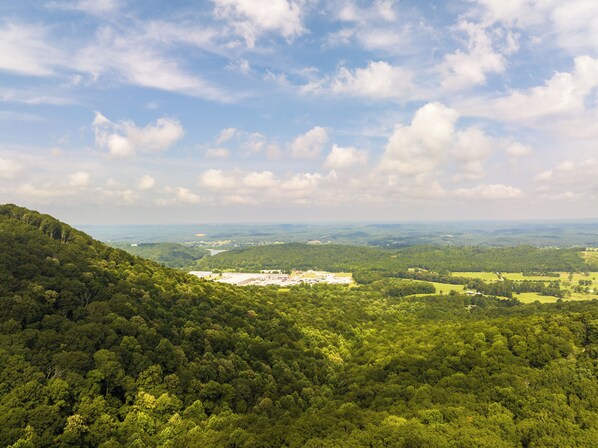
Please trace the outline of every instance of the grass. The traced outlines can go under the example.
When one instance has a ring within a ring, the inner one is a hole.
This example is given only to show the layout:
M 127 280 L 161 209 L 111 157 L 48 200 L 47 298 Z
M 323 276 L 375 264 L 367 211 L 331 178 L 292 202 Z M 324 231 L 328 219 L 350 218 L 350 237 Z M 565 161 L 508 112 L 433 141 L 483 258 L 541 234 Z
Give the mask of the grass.
M 455 290 L 455 291 L 460 293 L 464 292 L 463 285 L 455 284 L 440 283 L 436 282 L 431 282 L 420 280 L 413 280 L 419 282 L 430 283 L 434 285 L 436 292 L 432 294 L 415 294 L 418 296 L 423 296 L 441 294 L 449 294 L 451 290 Z
M 538 301 L 542 303 L 554 303 L 559 299 L 556 297 L 548 296 L 544 296 L 534 292 L 525 292 L 527 293 L 514 294 L 514 298 L 516 298 L 523 303 L 532 303 Z
M 582 253 L 586 263 L 596 266 L 598 266 L 598 250 L 593 250 L 591 251 L 585 251 Z
M 458 277 L 469 278 L 473 279 L 478 278 L 484 281 L 494 281 L 498 280 L 497 274 L 490 272 L 453 272 L 451 276 Z
M 579 284 L 579 280 L 592 280 L 594 289 L 598 290 L 598 272 L 589 272 L 589 275 L 578 273 L 559 272 L 559 277 L 535 276 L 526 276 L 520 273 L 502 273 L 503 277 L 516 282 L 524 280 L 550 282 L 548 281 L 560 280 L 561 284 L 561 288 L 570 292 L 570 296 L 562 299 L 566 301 L 571 300 L 587 300 L 598 299 L 598 293 L 586 294 L 573 292 L 572 288 Z M 559 299 L 552 296 L 544 296 L 538 293 L 532 292 L 527 293 L 515 294 L 513 295 L 523 303 L 532 303 L 538 301 L 542 303 L 554 303 Z M 477 278 L 487 282 L 497 281 L 498 279 L 495 273 L 487 272 L 454 272 L 452 275 L 467 278 Z M 461 288 L 457 285 L 435 284 L 438 293 L 444 288 L 443 294 L 447 294 L 452 288 L 461 293 Z M 596 254 L 596 259 L 598 262 L 598 252 L 591 252 L 592 255 Z

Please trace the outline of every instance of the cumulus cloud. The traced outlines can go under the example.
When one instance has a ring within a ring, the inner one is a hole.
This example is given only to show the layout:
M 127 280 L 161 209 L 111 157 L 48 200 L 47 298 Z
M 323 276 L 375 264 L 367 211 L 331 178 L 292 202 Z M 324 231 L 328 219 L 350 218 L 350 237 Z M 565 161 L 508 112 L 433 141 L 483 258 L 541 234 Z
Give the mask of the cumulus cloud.
M 351 0 L 341 0 L 326 3 L 330 9 L 330 14 L 343 24 L 343 28 L 329 33 L 326 38 L 325 47 L 334 47 L 344 45 L 359 46 L 370 51 L 383 52 L 393 54 L 399 54 L 413 51 L 413 43 L 415 31 L 414 27 L 406 18 L 407 14 L 400 15 L 395 7 L 396 2 L 392 0 L 380 0 L 358 4 L 359 3 Z
M 510 160 L 514 160 L 525 157 L 531 154 L 532 150 L 531 146 L 522 144 L 517 142 L 511 142 L 506 145 L 505 151 Z
M 23 168 L 22 164 L 14 160 L 5 158 L 0 158 L 0 179 L 12 179 L 17 178 L 20 173 L 22 172 Z
M 260 189 L 267 188 L 271 188 L 275 187 L 279 183 L 275 176 L 271 171 L 263 171 L 261 172 L 252 172 L 245 175 L 243 179 L 243 183 L 246 187 Z
M 242 138 L 241 145 L 240 145 L 247 155 L 253 155 L 257 154 L 261 152 L 266 148 L 267 144 L 267 140 L 266 136 L 259 132 L 254 132 L 248 134 L 244 133 Z
M 353 147 L 341 147 L 334 144 L 325 162 L 325 167 L 332 169 L 340 170 L 353 167 L 355 166 L 363 168 L 367 167 L 368 160 L 367 151 L 357 149 Z
M 500 141 L 488 135 L 481 129 L 475 127 L 459 128 L 457 124 L 460 115 L 456 110 L 434 101 L 425 105 L 416 111 L 410 125 L 397 124 L 387 143 L 378 167 L 381 172 L 398 175 L 404 178 L 411 178 L 420 183 L 427 182 L 437 174 L 448 172 L 449 168 L 453 171 L 452 182 L 459 182 L 471 180 L 479 180 L 485 177 L 485 162 L 497 147 L 501 145 Z
M 587 56 L 580 56 L 575 58 L 575 67 L 573 72 L 560 72 L 551 77 L 544 85 L 525 90 L 516 90 L 506 96 L 490 101 L 484 100 L 472 108 L 472 112 L 478 115 L 485 116 L 511 121 L 532 123 L 544 118 L 552 116 L 565 115 L 584 112 L 586 108 L 585 102 L 587 97 L 598 85 L 598 60 Z
M 159 118 L 155 124 L 150 124 L 143 128 L 139 128 L 133 123 L 129 121 L 122 121 L 118 123 L 114 123 L 97 111 L 92 125 L 95 131 L 95 140 L 97 145 L 109 150 L 110 155 L 118 157 L 127 157 L 132 156 L 139 152 L 158 152 L 168 149 L 184 136 L 183 126 L 177 120 L 168 118 Z
M 553 169 L 544 171 L 535 176 L 533 180 L 540 181 L 551 181 L 555 180 L 560 181 L 569 181 L 573 180 L 572 177 L 576 177 L 581 175 L 581 179 L 586 177 L 582 175 L 582 170 L 576 170 L 577 166 L 573 161 L 565 161 L 560 163 Z M 591 159 L 584 162 L 579 168 L 587 168 L 588 166 L 595 167 L 598 165 L 593 159 Z M 584 178 L 583 182 L 587 182 L 589 180 Z
M 154 178 L 149 175 L 146 174 L 141 177 L 138 182 L 138 188 L 141 190 L 149 190 L 153 188 L 155 186 L 156 182 Z
M 359 68 L 352 70 L 342 66 L 334 76 L 309 83 L 301 88 L 303 93 L 348 95 L 377 100 L 404 100 L 413 98 L 415 94 L 415 89 L 412 72 L 404 68 L 392 66 L 387 62 L 383 61 L 371 62 L 364 68 Z
M 598 46 L 598 3 L 591 0 L 570 0 L 566 2 L 560 2 L 552 0 L 545 1 L 527 0 L 473 0 L 480 6 L 479 15 L 485 22 L 496 23 L 501 23 L 511 27 L 531 30 L 574 54 L 585 51 L 595 51 Z
M 294 139 L 290 145 L 292 157 L 297 158 L 309 159 L 316 158 L 320 153 L 325 145 L 328 141 L 328 134 L 326 129 L 320 126 L 316 126 L 310 130 Z
M 457 189 L 454 194 L 460 198 L 469 199 L 488 200 L 511 199 L 517 198 L 522 195 L 522 190 L 515 187 L 503 184 L 493 184 L 487 185 L 483 184 L 475 187 L 467 189 L 468 188 Z
M 294 0 L 212 0 L 215 6 L 215 16 L 219 19 L 226 21 L 238 35 L 244 39 L 248 47 L 252 48 L 259 37 L 266 33 L 276 33 L 290 41 L 305 32 L 302 18 L 306 2 Z
M 237 133 L 237 129 L 233 128 L 225 128 L 220 132 L 215 141 L 216 144 L 219 145 L 228 141 L 234 137 Z
M 225 174 L 222 170 L 214 169 L 209 169 L 200 175 L 200 184 L 205 187 L 216 190 L 229 189 L 235 187 L 236 181 L 233 175 Z
M 454 126 L 459 116 L 456 110 L 447 107 L 439 103 L 428 103 L 416 112 L 410 126 L 397 124 L 386 146 L 380 165 L 382 170 L 396 172 L 403 175 L 411 176 L 430 172 L 436 169 L 448 148 L 452 146 L 454 135 Z
M 449 89 L 459 89 L 473 85 L 484 84 L 488 73 L 502 73 L 505 69 L 505 60 L 503 55 L 495 50 L 493 46 L 491 37 L 488 31 L 481 25 L 466 21 L 462 21 L 455 28 L 456 30 L 468 33 L 467 51 L 458 50 L 445 56 L 443 62 L 440 64 L 439 69 L 443 75 L 442 86 Z
M 48 183 L 40 186 L 34 185 L 30 183 L 26 183 L 18 188 L 17 191 L 18 194 L 29 197 L 39 199 L 45 199 L 55 197 L 63 197 L 72 194 L 72 190 L 66 190 L 57 185 L 53 183 Z
M 176 191 L 176 198 L 179 202 L 187 204 L 197 204 L 203 202 L 200 196 L 192 192 L 188 188 L 179 187 Z
M 300 173 L 294 175 L 289 179 L 282 183 L 281 187 L 286 190 L 297 192 L 301 192 L 305 193 L 312 192 L 319 184 L 323 179 L 322 174 L 318 173 Z
M 68 186 L 76 188 L 82 188 L 88 186 L 90 182 L 90 178 L 91 178 L 89 173 L 85 171 L 78 171 L 73 173 L 68 176 Z

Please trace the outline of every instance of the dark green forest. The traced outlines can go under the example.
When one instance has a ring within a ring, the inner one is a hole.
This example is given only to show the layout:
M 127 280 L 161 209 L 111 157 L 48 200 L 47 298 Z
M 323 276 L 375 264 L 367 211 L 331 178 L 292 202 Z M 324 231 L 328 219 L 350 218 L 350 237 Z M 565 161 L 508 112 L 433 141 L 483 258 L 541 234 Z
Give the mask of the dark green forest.
M 217 270 L 232 270 L 256 272 L 262 269 L 318 269 L 336 272 L 351 271 L 358 282 L 365 283 L 388 277 L 415 278 L 426 280 L 462 283 L 461 281 L 450 280 L 449 273 L 466 271 L 481 272 L 532 272 L 539 273 L 562 272 L 582 272 L 598 267 L 588 265 L 581 255 L 581 248 L 558 249 L 554 248 L 548 249 L 524 246 L 494 248 L 488 247 L 466 247 L 411 246 L 406 248 L 389 250 L 366 247 L 339 245 L 312 245 L 297 243 L 261 246 L 233 250 L 202 259 L 198 264 L 202 269 Z M 414 274 L 414 267 L 421 272 Z M 431 271 L 428 275 L 420 271 Z
M 155 261 L 168 267 L 184 269 L 188 271 L 193 270 L 198 268 L 197 262 L 202 258 L 209 254 L 208 250 L 196 246 L 173 243 L 141 243 L 134 245 L 130 243 L 117 243 L 112 246 L 122 249 L 134 255 Z
M 402 261 L 407 256 L 419 257 L 418 268 L 460 271 L 476 266 L 501 270 L 511 262 L 527 272 L 586 269 L 574 250 L 550 251 L 505 248 L 504 258 L 471 247 L 463 251 L 412 247 L 412 252 L 339 247 L 336 255 L 312 253 L 314 267 L 368 271 L 382 273 L 356 287 L 317 285 L 279 289 L 275 287 L 236 287 L 202 280 L 107 246 L 53 218 L 9 204 L 0 209 L 0 446 L 27 447 L 476 447 L 598 447 L 598 301 L 521 305 L 515 300 L 457 294 L 421 297 L 409 295 L 433 285 L 398 278 L 397 273 L 412 266 Z M 283 268 L 285 244 L 277 254 L 252 258 L 246 266 L 222 264 L 221 268 Z M 307 260 L 305 246 L 297 246 L 297 252 L 288 252 L 288 265 Z

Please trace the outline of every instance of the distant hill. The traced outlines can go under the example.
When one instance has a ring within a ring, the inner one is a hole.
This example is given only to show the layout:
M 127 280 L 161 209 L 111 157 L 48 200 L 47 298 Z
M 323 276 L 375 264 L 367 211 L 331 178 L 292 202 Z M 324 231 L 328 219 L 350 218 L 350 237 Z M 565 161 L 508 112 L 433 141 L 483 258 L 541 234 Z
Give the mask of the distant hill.
M 230 269 L 245 270 L 274 269 L 320 269 L 332 271 L 341 271 L 378 273 L 382 276 L 393 276 L 406 272 L 411 268 L 418 268 L 440 272 L 458 271 L 493 272 L 559 272 L 582 271 L 598 267 L 592 258 L 585 257 L 582 248 L 560 249 L 543 249 L 530 246 L 501 247 L 499 248 L 466 246 L 462 247 L 412 246 L 399 249 L 386 249 L 341 245 L 313 245 L 296 243 L 281 245 L 269 245 L 232 250 L 200 261 L 199 265 L 205 269 Z
M 140 243 L 136 244 L 126 243 L 117 243 L 112 246 L 126 251 L 134 255 L 152 260 L 169 267 L 183 269 L 187 271 L 197 269 L 197 261 L 204 257 L 209 255 L 209 251 L 200 247 L 175 243 Z
M 415 288 L 415 282 L 387 278 L 356 287 L 321 285 L 279 289 L 275 287 L 239 288 L 203 280 L 103 244 L 52 217 L 10 204 L 0 206 L 0 447 L 248 447 L 483 447 L 598 446 L 598 417 L 598 301 L 519 305 L 516 301 L 454 294 L 448 296 L 402 297 L 404 290 Z M 309 252 L 326 262 L 343 261 L 352 254 L 357 262 L 388 260 L 389 253 L 367 249 L 344 253 L 333 247 L 332 252 Z M 304 247 L 280 246 L 279 263 L 287 249 L 292 257 L 305 256 Z

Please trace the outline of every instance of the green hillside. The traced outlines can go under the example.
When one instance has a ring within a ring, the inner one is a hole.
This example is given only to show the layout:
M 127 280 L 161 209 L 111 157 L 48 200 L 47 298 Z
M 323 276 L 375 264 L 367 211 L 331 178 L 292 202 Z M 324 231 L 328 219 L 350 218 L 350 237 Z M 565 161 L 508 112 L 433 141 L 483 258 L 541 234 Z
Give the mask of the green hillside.
M 417 293 L 413 282 L 386 278 L 354 288 L 327 285 L 301 286 L 280 290 L 274 287 L 238 288 L 199 279 L 107 246 L 50 217 L 15 206 L 0 206 L 0 446 L 31 447 L 377 447 L 589 447 L 598 445 L 598 301 L 524 305 L 488 297 L 447 296 L 403 297 L 403 291 Z M 369 253 L 363 252 L 358 260 L 366 268 Z M 372 253 L 373 266 L 380 255 Z
M 183 269 L 187 271 L 197 269 L 197 262 L 202 258 L 209 254 L 208 250 L 198 247 L 175 243 L 141 243 L 134 245 L 127 243 L 118 243 L 113 246 L 135 255 L 155 261 L 168 267 Z
M 582 271 L 598 266 L 585 261 L 582 249 L 544 249 L 527 246 L 493 248 L 489 247 L 459 247 L 413 246 L 407 248 L 386 250 L 373 248 L 343 245 L 312 245 L 297 243 L 280 245 L 268 245 L 232 250 L 203 260 L 199 263 L 205 268 L 250 270 L 269 269 L 323 269 L 333 271 L 348 271 L 371 270 L 390 273 L 404 271 L 411 267 L 437 271 L 514 272 L 558 272 Z

